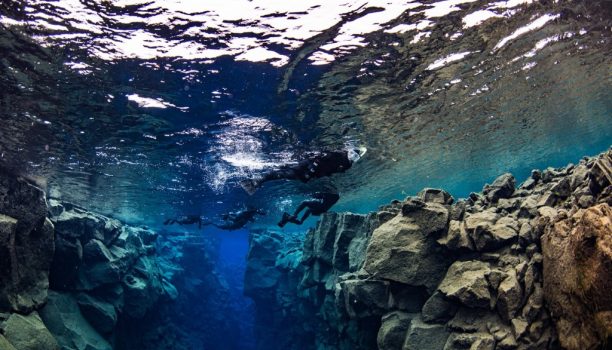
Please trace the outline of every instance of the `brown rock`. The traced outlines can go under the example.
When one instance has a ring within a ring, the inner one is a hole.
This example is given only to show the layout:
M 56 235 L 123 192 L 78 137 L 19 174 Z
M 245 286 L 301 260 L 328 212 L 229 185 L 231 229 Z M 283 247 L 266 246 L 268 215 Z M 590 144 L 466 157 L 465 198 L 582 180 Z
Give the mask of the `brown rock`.
M 601 204 L 586 210 L 578 210 L 572 217 L 548 225 L 542 239 L 542 248 L 544 259 L 544 295 L 556 325 L 561 345 L 568 349 L 591 349 L 601 346 L 612 334 L 612 292 L 612 220 L 612 208 L 606 204 Z

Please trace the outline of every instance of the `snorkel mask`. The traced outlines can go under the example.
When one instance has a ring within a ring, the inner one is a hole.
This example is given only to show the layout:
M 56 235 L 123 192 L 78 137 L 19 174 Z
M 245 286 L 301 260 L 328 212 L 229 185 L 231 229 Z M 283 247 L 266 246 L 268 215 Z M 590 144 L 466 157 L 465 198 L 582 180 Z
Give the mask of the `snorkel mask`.
M 348 149 L 348 153 L 347 156 L 351 163 L 354 163 L 360 159 L 366 152 L 367 151 L 366 147 L 361 146 L 357 147 Z

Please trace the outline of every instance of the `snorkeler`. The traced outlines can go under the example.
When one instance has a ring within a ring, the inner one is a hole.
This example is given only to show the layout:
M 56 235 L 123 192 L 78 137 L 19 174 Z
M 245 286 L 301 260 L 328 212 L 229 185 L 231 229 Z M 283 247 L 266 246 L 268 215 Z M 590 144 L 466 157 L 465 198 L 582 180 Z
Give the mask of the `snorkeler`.
M 255 218 L 255 215 L 266 215 L 265 211 L 261 209 L 249 208 L 235 212 L 232 212 L 220 215 L 223 222 L 219 224 L 215 223 L 206 223 L 212 225 L 220 229 L 227 230 L 235 230 L 239 229 L 243 227 L 250 222 L 254 222 Z
M 366 153 L 366 147 L 356 147 L 341 150 L 307 153 L 305 159 L 294 165 L 286 165 L 277 170 L 273 170 L 255 178 L 241 181 L 240 184 L 245 191 L 251 195 L 265 182 L 273 180 L 285 179 L 290 180 L 299 180 L 305 183 L 314 178 L 319 178 L 346 171 L 348 169 Z
M 318 216 L 328 211 L 340 198 L 337 193 L 321 192 L 317 192 L 312 195 L 312 199 L 305 200 L 298 206 L 293 215 L 286 212 L 284 212 L 281 220 L 278 224 L 279 227 L 284 227 L 288 221 L 289 222 L 300 225 L 311 215 Z M 301 219 L 298 220 L 297 216 L 305 207 L 306 209 Z
M 162 224 L 167 225 L 171 225 L 176 223 L 180 225 L 188 225 L 198 223 L 198 228 L 201 229 L 202 225 L 202 218 L 198 215 L 183 215 L 177 217 L 173 219 L 168 219 Z

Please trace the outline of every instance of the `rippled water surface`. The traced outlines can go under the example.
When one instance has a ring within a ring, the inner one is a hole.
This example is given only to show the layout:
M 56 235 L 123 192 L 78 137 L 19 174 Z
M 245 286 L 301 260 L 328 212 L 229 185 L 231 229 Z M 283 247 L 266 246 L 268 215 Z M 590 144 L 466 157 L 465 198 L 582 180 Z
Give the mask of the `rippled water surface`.
M 283 182 L 272 183 L 250 198 L 236 184 L 240 179 L 295 160 L 302 151 L 347 145 L 365 145 L 369 152 L 350 171 L 332 178 L 343 196 L 336 209 L 365 211 L 428 186 L 441 186 L 462 197 L 508 170 L 523 178 L 532 168 L 576 162 L 582 155 L 598 153 L 610 146 L 612 101 L 610 40 L 611 8 L 606 1 L 476 1 L 468 0 L 418 1 L 192 1 L 8 0 L 0 4 L 0 119 L 0 150 L 2 164 L 45 183 L 50 194 L 132 222 L 158 224 L 166 215 L 188 211 L 209 214 L 247 203 L 266 205 L 274 216 L 320 185 L 317 181 L 304 186 Z

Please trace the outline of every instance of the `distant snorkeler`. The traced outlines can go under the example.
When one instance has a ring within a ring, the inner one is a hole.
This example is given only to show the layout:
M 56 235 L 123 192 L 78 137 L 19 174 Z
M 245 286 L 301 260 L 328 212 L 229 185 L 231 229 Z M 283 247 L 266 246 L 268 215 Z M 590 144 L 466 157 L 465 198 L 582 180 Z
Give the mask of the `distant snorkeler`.
M 202 218 L 198 215 L 182 215 L 172 219 L 168 219 L 162 224 L 167 225 L 178 224 L 182 226 L 183 225 L 189 225 L 197 223 L 198 224 L 198 228 L 201 229 L 203 224 Z
M 288 222 L 300 225 L 311 215 L 318 216 L 326 212 L 338 201 L 340 197 L 337 192 L 315 192 L 312 196 L 312 198 L 301 202 L 292 216 L 288 212 L 284 212 L 281 220 L 278 224 L 279 227 L 284 227 Z M 300 212 L 305 209 L 306 209 L 301 219 L 297 218 Z
M 226 230 L 230 230 L 230 231 L 239 229 L 245 226 L 247 223 L 255 221 L 255 215 L 266 215 L 265 211 L 261 209 L 251 208 L 247 208 L 242 210 L 235 212 L 226 213 L 221 215 L 222 223 L 216 223 L 210 222 L 205 225 L 212 225 L 220 229 Z
M 287 165 L 283 166 L 279 169 L 273 170 L 251 179 L 245 179 L 240 182 L 241 187 L 251 196 L 264 182 L 281 179 L 294 180 L 299 180 L 305 183 L 314 178 L 326 177 L 336 173 L 340 173 L 347 170 L 366 153 L 366 147 L 350 147 L 345 149 L 340 150 L 316 152 L 310 152 L 305 154 L 305 158 L 295 165 Z

